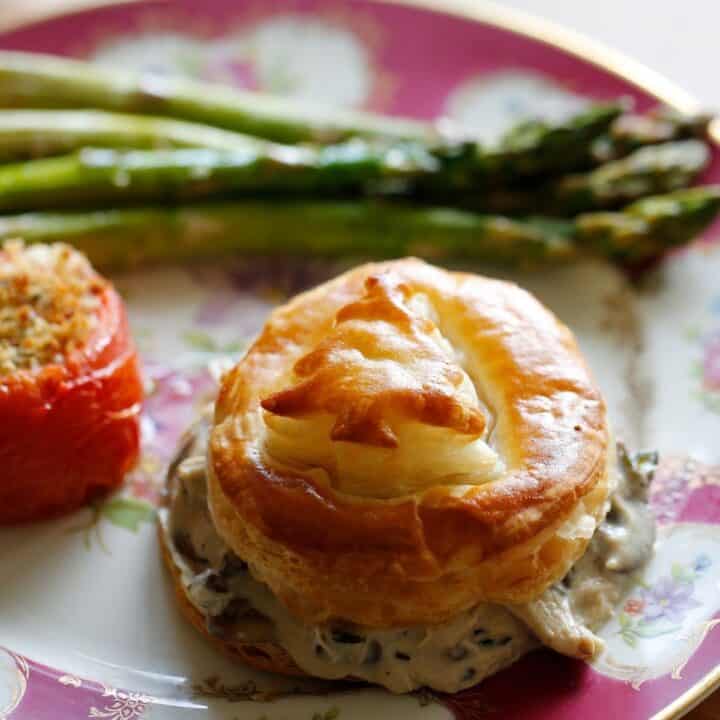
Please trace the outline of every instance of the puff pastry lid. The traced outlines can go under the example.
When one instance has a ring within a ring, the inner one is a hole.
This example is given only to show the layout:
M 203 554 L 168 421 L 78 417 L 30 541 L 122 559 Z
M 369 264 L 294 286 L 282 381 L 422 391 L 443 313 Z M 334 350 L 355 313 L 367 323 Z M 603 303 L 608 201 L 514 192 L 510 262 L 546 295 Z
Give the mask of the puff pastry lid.
M 583 552 L 604 512 L 612 474 L 608 450 L 609 437 L 604 404 L 569 330 L 530 295 L 515 285 L 470 274 L 448 272 L 413 259 L 361 266 L 298 297 L 273 312 L 256 342 L 224 379 L 216 405 L 208 462 L 210 507 L 220 534 L 294 613 L 312 623 L 337 617 L 373 627 L 439 622 L 479 602 L 525 602 L 562 577 Z

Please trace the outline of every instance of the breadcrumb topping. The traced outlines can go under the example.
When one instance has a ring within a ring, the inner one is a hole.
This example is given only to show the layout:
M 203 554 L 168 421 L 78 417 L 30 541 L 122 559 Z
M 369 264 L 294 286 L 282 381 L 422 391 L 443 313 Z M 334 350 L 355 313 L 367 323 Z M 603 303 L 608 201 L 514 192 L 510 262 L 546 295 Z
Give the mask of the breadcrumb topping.
M 21 241 L 8 241 L 0 251 L 0 377 L 21 370 L 34 370 L 49 364 L 62 363 L 67 356 L 84 345 L 97 326 L 101 294 L 108 285 L 94 270 L 82 254 L 63 244 L 25 246 Z

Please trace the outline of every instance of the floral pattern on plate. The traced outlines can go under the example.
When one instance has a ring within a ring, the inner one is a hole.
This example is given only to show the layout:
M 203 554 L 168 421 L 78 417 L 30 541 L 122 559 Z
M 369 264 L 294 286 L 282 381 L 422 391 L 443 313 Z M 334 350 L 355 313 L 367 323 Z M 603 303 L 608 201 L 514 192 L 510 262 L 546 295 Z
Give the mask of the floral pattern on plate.
M 715 626 L 714 618 L 720 611 L 717 589 L 720 584 L 720 568 L 714 559 L 720 557 L 720 526 L 701 523 L 682 523 L 662 527 L 657 552 L 650 565 L 627 596 L 620 613 L 599 633 L 606 643 L 606 651 L 593 665 L 598 672 L 632 682 L 636 688 L 648 680 L 672 673 L 683 666 L 696 650 L 709 630 Z M 693 554 L 687 559 L 689 549 Z
M 104 686 L 101 698 L 105 699 L 105 705 L 101 707 L 92 706 L 89 711 L 88 718 L 104 718 L 108 720 L 138 720 L 145 716 L 145 711 L 153 699 L 143 694 L 123 691 L 108 686 Z
M 689 567 L 681 563 L 673 563 L 670 575 L 662 577 L 652 585 L 640 585 L 636 590 L 634 595 L 628 598 L 618 616 L 619 633 L 625 643 L 634 648 L 639 640 L 679 632 L 688 612 L 701 607 L 702 603 L 695 599 L 695 581 L 713 564 L 708 555 L 701 553 Z
M 720 229 L 713 229 L 708 237 L 714 242 L 699 242 L 672 256 L 648 282 L 648 286 L 639 296 L 640 312 L 644 329 L 639 366 L 650 369 L 652 384 L 646 394 L 650 399 L 644 421 L 644 436 L 651 439 L 666 455 L 689 456 L 711 465 L 720 464 L 720 446 L 717 442 L 720 396 L 717 386 L 720 361 L 720 312 L 718 308 L 717 276 L 720 259 Z
M 572 114 L 588 104 L 588 99 L 572 92 L 550 78 L 537 73 L 518 70 L 504 70 L 490 74 L 484 73 L 464 81 L 451 92 L 446 101 L 446 117 L 460 126 L 470 128 L 482 141 L 493 142 L 516 123 L 524 119 L 559 120 Z
M 364 21 L 361 15 L 350 15 L 334 12 L 326 15 L 311 16 L 291 13 L 273 14 L 242 25 L 236 30 L 216 38 L 202 38 L 177 30 L 150 29 L 140 34 L 112 35 L 98 42 L 88 56 L 100 64 L 117 66 L 166 75 L 176 75 L 293 97 L 301 100 L 350 107 L 381 107 L 391 85 L 388 75 L 378 69 L 374 56 L 380 31 L 369 21 Z
M 98 46 L 91 57 L 100 64 L 112 67 L 120 67 L 145 71 L 163 75 L 181 75 L 195 79 L 201 79 L 205 75 L 206 55 L 206 45 L 200 41 L 178 32 L 156 32 L 130 38 L 113 37 Z
M 707 409 L 720 415 L 720 295 L 716 295 L 711 301 L 709 311 L 711 318 L 708 329 L 703 331 L 690 330 L 690 339 L 699 345 L 700 356 L 693 368 L 693 374 L 697 382 L 697 396 Z
M 244 28 L 211 45 L 208 51 L 208 65 L 212 78 L 245 86 L 251 77 L 251 86 L 264 91 L 285 95 L 298 99 L 350 107 L 365 106 L 373 94 L 375 81 L 371 49 L 348 24 L 320 17 L 309 17 L 292 14 L 281 14 L 261 21 L 249 28 Z M 339 67 L 344 68 L 341 74 L 335 70 Z

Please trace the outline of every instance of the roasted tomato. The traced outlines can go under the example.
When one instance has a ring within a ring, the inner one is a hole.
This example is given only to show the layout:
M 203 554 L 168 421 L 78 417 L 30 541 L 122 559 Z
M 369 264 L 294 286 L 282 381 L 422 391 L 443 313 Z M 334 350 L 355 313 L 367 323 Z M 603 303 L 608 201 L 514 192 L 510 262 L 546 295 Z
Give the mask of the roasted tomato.
M 49 518 L 75 509 L 117 486 L 137 460 L 139 449 L 139 416 L 142 386 L 136 351 L 132 341 L 122 300 L 109 282 L 97 275 L 83 256 L 65 245 L 25 247 L 17 242 L 5 244 L 0 253 L 0 525 Z

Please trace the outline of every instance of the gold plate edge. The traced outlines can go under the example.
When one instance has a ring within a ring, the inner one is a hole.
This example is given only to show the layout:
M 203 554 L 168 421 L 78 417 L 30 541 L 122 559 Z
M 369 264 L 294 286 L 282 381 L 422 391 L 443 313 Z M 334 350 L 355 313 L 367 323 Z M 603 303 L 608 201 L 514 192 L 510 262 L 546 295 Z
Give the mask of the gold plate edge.
M 650 720 L 677 720 L 691 711 L 704 701 L 716 690 L 720 687 L 720 665 L 719 665 L 662 710 L 651 717 Z

